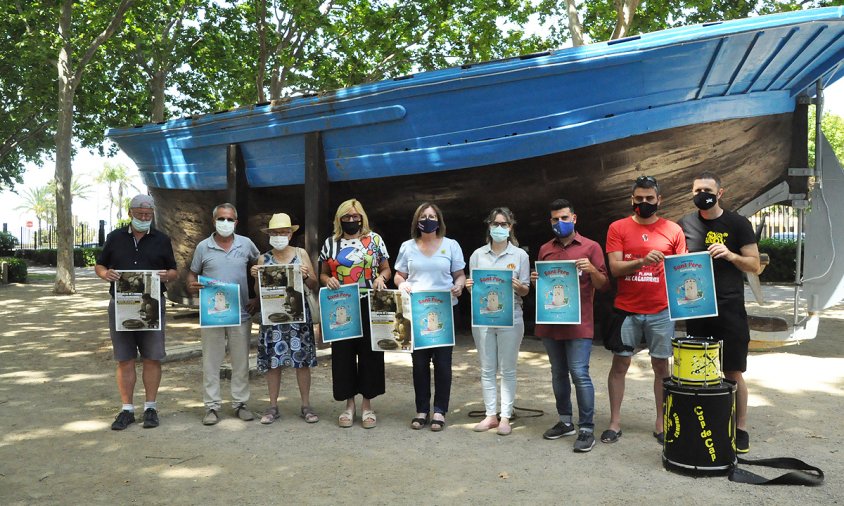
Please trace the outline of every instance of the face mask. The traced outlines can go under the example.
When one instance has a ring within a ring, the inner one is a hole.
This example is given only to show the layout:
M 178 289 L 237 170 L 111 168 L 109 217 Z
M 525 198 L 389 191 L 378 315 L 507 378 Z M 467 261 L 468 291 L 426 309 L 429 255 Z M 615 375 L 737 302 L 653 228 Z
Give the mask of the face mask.
M 573 232 L 575 227 L 575 222 L 567 222 L 559 221 L 552 225 L 552 230 L 557 237 L 562 238 L 570 236 Z
M 150 229 L 152 221 L 144 221 L 133 217 L 131 222 L 132 226 L 136 231 L 141 232 L 146 232 Z
M 289 243 L 289 238 L 286 236 L 272 236 L 269 238 L 269 242 L 272 247 L 277 250 L 281 250 L 287 247 Z
M 228 221 L 215 221 L 215 228 L 217 233 L 222 237 L 228 237 L 232 235 L 234 231 L 235 227 L 235 223 Z
M 717 198 L 714 194 L 705 192 L 701 192 L 694 195 L 693 201 L 697 208 L 703 210 L 707 210 L 713 208 L 717 203 Z
M 439 223 L 438 220 L 427 219 L 423 219 L 418 222 L 418 228 L 421 232 L 426 233 L 432 233 L 437 231 L 439 227 Z
M 347 222 L 341 221 L 341 227 L 344 233 L 350 235 L 354 235 L 358 233 L 361 229 L 361 222 L 357 221 Z
M 640 203 L 634 203 L 633 208 L 634 212 L 639 216 L 646 219 L 652 216 L 657 212 L 658 208 L 658 204 L 653 204 L 646 202 Z
M 497 226 L 490 228 L 490 235 L 494 242 L 503 242 L 509 239 L 510 231 L 507 229 L 502 228 Z

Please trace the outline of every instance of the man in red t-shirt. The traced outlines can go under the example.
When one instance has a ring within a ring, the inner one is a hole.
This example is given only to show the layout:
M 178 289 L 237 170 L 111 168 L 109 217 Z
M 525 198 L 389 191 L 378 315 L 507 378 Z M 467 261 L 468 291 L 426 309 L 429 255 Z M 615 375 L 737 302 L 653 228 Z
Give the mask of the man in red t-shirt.
M 617 294 L 613 308 L 624 317 L 620 327 L 621 347 L 615 350 L 608 380 L 611 416 L 609 428 L 600 435 L 603 443 L 614 443 L 622 436 L 620 412 L 625 388 L 625 378 L 636 347 L 644 339 L 648 345 L 654 377 L 653 385 L 656 410 L 656 420 L 653 434 L 661 444 L 664 438 L 663 425 L 663 379 L 669 376 L 669 359 L 672 354 L 671 340 L 674 332 L 674 323 L 669 319 L 663 260 L 666 255 L 682 254 L 687 252 L 684 234 L 677 224 L 656 216 L 661 199 L 656 178 L 641 175 L 633 184 L 632 205 L 634 214 L 630 217 L 615 221 L 609 227 L 606 244 L 610 270 L 617 279 Z

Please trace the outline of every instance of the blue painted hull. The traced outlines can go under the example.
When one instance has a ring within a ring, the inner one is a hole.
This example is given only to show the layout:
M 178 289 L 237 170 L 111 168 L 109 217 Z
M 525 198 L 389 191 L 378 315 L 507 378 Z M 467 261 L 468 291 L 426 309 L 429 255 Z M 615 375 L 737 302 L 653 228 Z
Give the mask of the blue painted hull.
M 322 131 L 329 182 L 340 182 L 425 174 L 505 163 L 583 148 L 643 134 L 697 124 L 793 112 L 796 98 L 820 78 L 831 81 L 844 53 L 843 8 L 827 8 L 662 31 L 627 40 L 559 50 L 547 54 L 428 72 L 397 80 L 373 83 L 308 97 L 135 128 L 110 130 L 108 134 L 138 165 L 145 183 L 152 188 L 180 190 L 223 190 L 226 186 L 226 148 L 238 143 L 244 160 L 248 183 L 253 189 L 304 184 L 304 135 Z

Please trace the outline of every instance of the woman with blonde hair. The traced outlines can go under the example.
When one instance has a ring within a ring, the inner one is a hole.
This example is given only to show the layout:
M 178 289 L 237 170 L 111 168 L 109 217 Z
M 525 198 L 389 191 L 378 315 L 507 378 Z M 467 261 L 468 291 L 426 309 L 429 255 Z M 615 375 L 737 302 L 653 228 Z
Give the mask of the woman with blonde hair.
M 350 199 L 340 204 L 335 214 L 333 235 L 326 239 L 320 253 L 320 283 L 333 291 L 347 284 L 357 284 L 361 292 L 361 310 L 363 337 L 354 339 L 332 342 L 332 374 L 333 394 L 336 401 L 346 401 L 345 410 L 338 416 L 339 427 L 351 427 L 354 423 L 356 409 L 355 396 L 362 394 L 362 413 L 361 424 L 363 428 L 374 428 L 378 422 L 370 400 L 385 392 L 385 374 L 383 353 L 371 350 L 368 300 L 366 296 L 370 289 L 379 290 L 386 288 L 386 282 L 391 273 L 388 261 L 389 257 L 386 246 L 381 236 L 370 229 L 368 217 L 361 203 L 355 199 Z
M 430 290 L 449 290 L 452 295 L 452 308 L 456 307 L 457 299 L 461 294 L 465 284 L 465 263 L 462 251 L 457 242 L 445 236 L 446 228 L 442 212 L 437 205 L 425 202 L 416 209 L 411 224 L 411 238 L 402 244 L 396 261 L 394 283 L 402 290 L 408 292 Z M 444 428 L 450 397 L 452 374 L 452 346 L 416 350 L 412 354 L 416 415 L 411 421 L 411 428 L 418 430 L 428 423 L 431 406 L 431 362 L 434 368 L 434 387 L 433 414 L 430 418 L 431 430 L 437 432 Z
M 527 253 L 519 247 L 515 235 L 516 221 L 512 212 L 507 207 L 499 207 L 492 210 L 484 222 L 486 226 L 486 245 L 479 248 L 471 255 L 469 264 L 470 276 L 466 281 L 466 287 L 471 291 L 473 285 L 472 272 L 477 269 L 503 268 L 513 270 L 512 286 L 514 293 L 513 328 L 473 327 L 472 331 L 481 365 L 481 382 L 486 418 L 474 427 L 474 431 L 481 432 L 496 428 L 499 435 L 509 435 L 512 429 L 508 421 L 512 418 L 516 386 L 516 367 L 520 345 L 524 335 L 524 326 L 522 308 L 522 298 L 528 294 L 530 285 L 530 265 Z M 499 422 L 496 409 L 497 400 L 496 372 L 501 374 L 501 417 Z

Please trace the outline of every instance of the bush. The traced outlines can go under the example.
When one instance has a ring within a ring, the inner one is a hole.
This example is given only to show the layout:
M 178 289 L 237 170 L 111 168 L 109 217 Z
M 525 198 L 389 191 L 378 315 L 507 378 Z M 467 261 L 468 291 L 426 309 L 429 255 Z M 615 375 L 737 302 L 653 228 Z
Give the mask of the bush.
M 5 257 L 0 257 L 0 263 L 4 262 L 9 264 L 9 282 L 20 283 L 25 283 L 27 278 L 27 266 L 25 262 L 19 258 Z
M 36 250 L 28 249 L 19 251 L 19 255 L 23 258 L 40 265 L 44 265 L 55 266 L 57 261 L 57 249 L 40 249 Z M 102 250 L 100 247 L 88 247 L 84 248 L 74 248 L 74 266 L 79 267 L 87 267 L 94 266 L 97 258 Z
M 786 241 L 774 239 L 761 239 L 758 244 L 760 253 L 767 253 L 770 258 L 770 262 L 761 275 L 760 280 L 766 282 L 794 282 L 796 261 L 796 241 Z
M 0 232 L 0 256 L 10 256 L 17 245 L 19 240 L 10 233 L 6 232 Z

